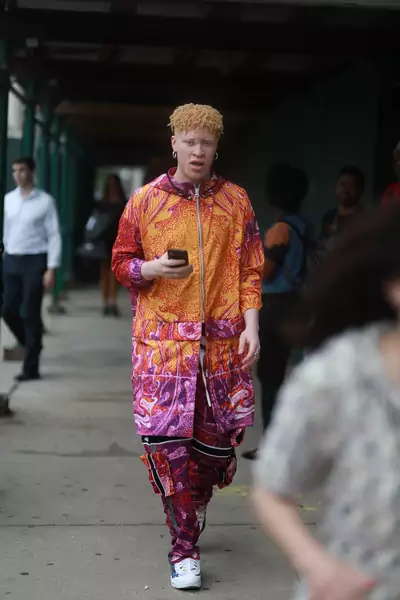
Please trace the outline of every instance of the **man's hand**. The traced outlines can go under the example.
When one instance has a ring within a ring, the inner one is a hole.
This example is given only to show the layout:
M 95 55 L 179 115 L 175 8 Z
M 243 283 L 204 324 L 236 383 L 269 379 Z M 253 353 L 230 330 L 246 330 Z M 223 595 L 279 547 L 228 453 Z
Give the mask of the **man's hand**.
M 257 362 L 259 358 L 260 350 L 260 344 L 258 330 L 255 326 L 248 325 L 241 335 L 239 342 L 239 355 L 242 356 L 242 368 L 245 370 L 250 370 L 253 364 Z
M 43 277 L 43 285 L 46 290 L 47 290 L 51 289 L 54 285 L 55 281 L 55 270 L 53 269 L 47 269 Z
M 143 263 L 142 268 L 142 275 L 144 279 L 151 281 L 158 278 L 173 279 L 184 279 L 190 276 L 193 271 L 193 265 L 185 265 L 185 261 L 181 260 L 173 260 L 168 258 L 168 253 L 166 253 L 158 259 L 157 259 Z
M 376 586 L 377 582 L 355 569 L 333 559 L 330 558 L 315 566 L 313 572 L 306 575 L 306 579 L 308 586 L 310 600 L 367 600 L 370 594 Z

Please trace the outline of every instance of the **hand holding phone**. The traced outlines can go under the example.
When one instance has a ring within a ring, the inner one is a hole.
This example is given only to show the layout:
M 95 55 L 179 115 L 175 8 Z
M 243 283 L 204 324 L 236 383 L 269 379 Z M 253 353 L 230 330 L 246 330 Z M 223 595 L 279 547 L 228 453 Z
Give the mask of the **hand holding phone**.
M 170 249 L 162 256 L 158 259 L 144 263 L 142 266 L 142 275 L 147 280 L 153 280 L 158 278 L 173 279 L 184 279 L 190 276 L 193 271 L 193 266 L 189 262 L 188 252 L 185 250 Z

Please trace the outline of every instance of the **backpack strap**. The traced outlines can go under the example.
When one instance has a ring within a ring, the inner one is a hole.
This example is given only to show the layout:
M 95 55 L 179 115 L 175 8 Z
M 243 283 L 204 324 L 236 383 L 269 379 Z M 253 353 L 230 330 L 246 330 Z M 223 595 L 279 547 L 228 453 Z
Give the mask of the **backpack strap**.
M 303 277 L 306 269 L 307 257 L 307 240 L 305 236 L 300 232 L 299 228 L 286 219 L 281 219 L 279 222 L 285 223 L 297 236 L 301 242 L 303 249 L 303 255 L 301 267 L 300 272 Z M 284 272 L 291 285 L 298 287 L 299 283 L 293 274 L 283 267 Z

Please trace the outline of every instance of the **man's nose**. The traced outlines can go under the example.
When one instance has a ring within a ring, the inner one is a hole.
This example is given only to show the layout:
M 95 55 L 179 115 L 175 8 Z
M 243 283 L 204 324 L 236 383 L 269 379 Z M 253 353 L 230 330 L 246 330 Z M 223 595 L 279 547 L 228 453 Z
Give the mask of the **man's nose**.
M 202 156 L 204 153 L 204 151 L 201 145 L 198 145 L 194 147 L 194 154 L 196 154 L 196 156 Z

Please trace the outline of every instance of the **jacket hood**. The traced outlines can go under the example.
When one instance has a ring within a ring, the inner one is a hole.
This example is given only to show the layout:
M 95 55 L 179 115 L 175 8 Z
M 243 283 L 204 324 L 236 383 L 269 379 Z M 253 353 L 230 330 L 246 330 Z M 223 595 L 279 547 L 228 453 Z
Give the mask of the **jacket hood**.
M 170 169 L 167 173 L 161 176 L 153 182 L 154 187 L 169 193 L 179 195 L 186 198 L 191 199 L 195 196 L 195 184 L 187 182 L 177 182 L 174 177 L 177 169 L 175 167 Z M 219 176 L 214 173 L 209 180 L 201 184 L 200 189 L 200 196 L 205 198 L 215 194 L 220 190 L 226 181 L 224 178 Z

